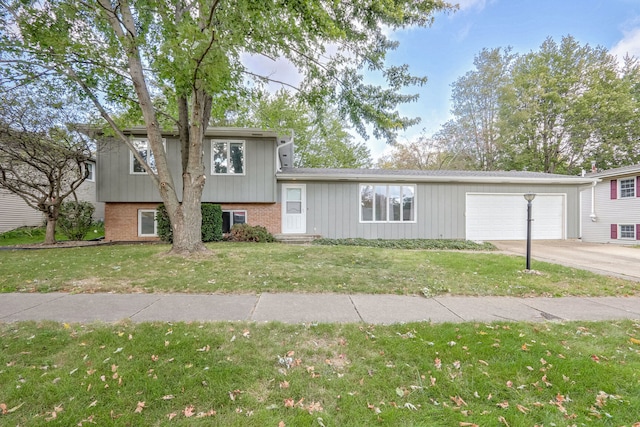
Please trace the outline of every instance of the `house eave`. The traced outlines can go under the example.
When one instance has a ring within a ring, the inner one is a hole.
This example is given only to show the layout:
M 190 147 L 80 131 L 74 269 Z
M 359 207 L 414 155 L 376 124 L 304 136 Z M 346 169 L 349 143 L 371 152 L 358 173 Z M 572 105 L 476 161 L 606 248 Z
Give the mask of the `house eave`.
M 323 175 L 313 174 L 279 173 L 276 176 L 279 181 L 331 181 L 362 182 L 376 182 L 441 183 L 467 183 L 490 184 L 517 184 L 542 185 L 546 184 L 567 185 L 589 185 L 600 180 L 596 178 L 567 177 L 565 178 L 556 177 L 542 178 L 497 176 L 490 176 L 486 177 L 478 176 L 430 176 L 408 175 L 376 175 L 354 174 L 331 174 Z

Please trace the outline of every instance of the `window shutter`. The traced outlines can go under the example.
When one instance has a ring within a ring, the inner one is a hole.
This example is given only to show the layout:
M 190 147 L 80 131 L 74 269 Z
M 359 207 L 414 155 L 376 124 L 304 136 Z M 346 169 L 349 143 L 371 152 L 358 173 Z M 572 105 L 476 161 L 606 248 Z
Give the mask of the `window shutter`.
M 617 179 L 616 181 L 615 179 L 610 181 L 611 197 L 610 197 L 613 201 L 613 199 L 617 199 Z
M 617 224 L 611 224 L 611 239 L 616 240 L 618 237 L 618 228 Z
M 636 240 L 640 240 L 640 224 L 636 224 L 635 228 L 636 236 Z
M 640 176 L 637 176 L 636 178 L 636 182 L 635 191 L 636 197 L 640 197 Z

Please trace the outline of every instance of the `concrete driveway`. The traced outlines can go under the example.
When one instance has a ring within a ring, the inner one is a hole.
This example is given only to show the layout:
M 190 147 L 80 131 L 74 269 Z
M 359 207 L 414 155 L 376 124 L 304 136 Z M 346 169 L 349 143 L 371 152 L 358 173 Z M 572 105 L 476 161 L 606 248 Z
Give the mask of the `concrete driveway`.
M 629 280 L 640 281 L 640 248 L 609 244 L 587 243 L 576 240 L 534 240 L 532 243 L 531 256 L 533 260 L 538 260 L 586 270 L 605 275 L 619 277 Z M 500 250 L 506 253 L 526 256 L 526 241 L 493 241 L 492 243 Z M 531 268 L 536 269 L 533 261 Z M 523 268 L 525 263 L 523 258 Z

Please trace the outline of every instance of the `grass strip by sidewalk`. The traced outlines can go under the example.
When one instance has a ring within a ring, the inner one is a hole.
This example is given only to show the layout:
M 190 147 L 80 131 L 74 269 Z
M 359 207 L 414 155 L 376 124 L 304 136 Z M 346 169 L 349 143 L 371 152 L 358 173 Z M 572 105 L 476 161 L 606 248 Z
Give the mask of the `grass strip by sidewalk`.
M 190 259 L 165 255 L 168 245 L 121 245 L 60 249 L 0 251 L 0 292 L 7 292 L 175 292 L 200 293 L 320 292 L 420 295 L 431 296 L 442 294 L 489 296 L 588 296 L 636 295 L 640 292 L 637 283 L 593 274 L 585 271 L 534 261 L 533 267 L 539 274 L 524 273 L 524 258 L 485 252 L 434 251 L 340 246 L 304 246 L 272 244 L 217 243 L 208 245 L 212 254 Z
M 629 321 L 610 322 L 453 324 L 433 325 L 426 323 L 388 326 L 346 325 L 300 325 L 233 323 L 70 324 L 24 322 L 0 325 L 0 425 L 40 426 L 44 425 L 231 426 L 359 426 L 368 425 L 459 426 L 608 425 L 636 427 L 640 421 L 640 324 Z

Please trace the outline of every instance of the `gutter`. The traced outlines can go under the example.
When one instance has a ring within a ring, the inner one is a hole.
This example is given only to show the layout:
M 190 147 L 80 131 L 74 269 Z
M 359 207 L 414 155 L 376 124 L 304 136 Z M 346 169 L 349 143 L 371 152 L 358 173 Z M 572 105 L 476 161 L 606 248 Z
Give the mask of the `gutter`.
M 364 182 L 407 182 L 414 183 L 421 182 L 444 183 L 476 183 L 499 184 L 552 184 L 583 185 L 587 184 L 594 185 L 598 181 L 591 178 L 580 178 L 576 177 L 558 178 L 543 178 L 496 176 L 440 176 L 398 175 L 335 174 L 331 175 L 313 174 L 287 173 L 277 173 L 277 180 L 306 181 L 341 181 Z

